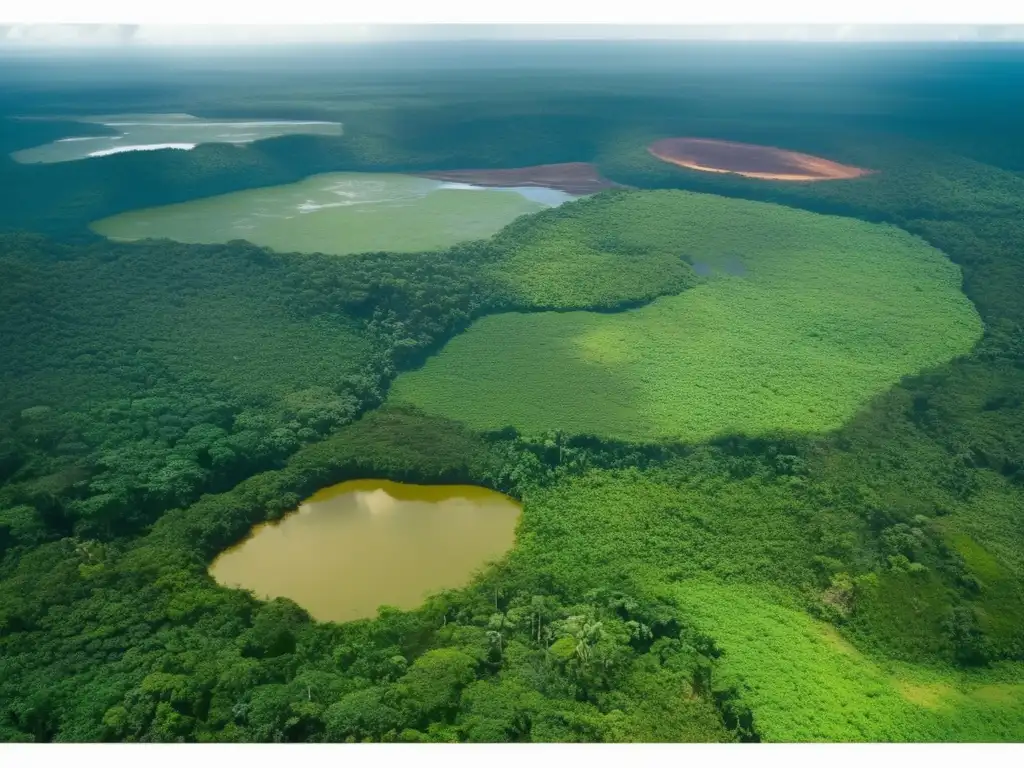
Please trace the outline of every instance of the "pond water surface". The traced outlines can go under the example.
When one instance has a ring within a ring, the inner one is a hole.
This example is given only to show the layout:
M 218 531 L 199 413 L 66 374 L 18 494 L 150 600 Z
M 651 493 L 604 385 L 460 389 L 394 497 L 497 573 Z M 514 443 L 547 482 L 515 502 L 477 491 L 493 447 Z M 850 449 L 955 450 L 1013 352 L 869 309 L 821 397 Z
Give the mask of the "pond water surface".
M 56 141 L 12 153 L 12 158 L 19 163 L 46 163 L 63 162 L 130 151 L 163 149 L 168 148 L 187 150 L 204 143 L 227 143 L 240 144 L 273 137 L 293 134 L 342 135 L 342 125 L 336 122 L 259 119 L 205 119 L 186 114 L 142 114 L 81 117 L 69 118 L 77 122 L 105 126 L 113 132 L 107 136 L 69 136 Z
M 747 268 L 742 258 L 735 254 L 726 254 L 713 261 L 701 260 L 694 260 L 691 265 L 695 273 L 700 276 L 709 277 L 716 274 L 723 274 L 736 277 L 745 277 L 747 273 Z
M 163 238 L 194 243 L 221 243 L 239 238 L 283 252 L 295 251 L 343 254 L 378 251 L 411 252 L 446 248 L 459 242 L 489 237 L 517 218 L 576 198 L 558 190 L 534 187 L 490 188 L 389 173 L 330 173 L 313 176 L 296 183 L 242 191 L 178 204 L 131 211 L 92 223 L 94 231 L 111 239 L 128 240 Z
M 477 570 L 500 557 L 511 548 L 520 511 L 519 504 L 502 494 L 475 486 L 425 486 L 374 480 L 344 482 L 320 491 L 279 521 L 258 526 L 244 542 L 222 553 L 211 566 L 210 573 L 222 585 L 250 590 L 261 599 L 289 597 L 318 620 L 345 621 L 375 616 L 381 604 L 410 609 L 418 606 L 429 593 L 465 585 Z

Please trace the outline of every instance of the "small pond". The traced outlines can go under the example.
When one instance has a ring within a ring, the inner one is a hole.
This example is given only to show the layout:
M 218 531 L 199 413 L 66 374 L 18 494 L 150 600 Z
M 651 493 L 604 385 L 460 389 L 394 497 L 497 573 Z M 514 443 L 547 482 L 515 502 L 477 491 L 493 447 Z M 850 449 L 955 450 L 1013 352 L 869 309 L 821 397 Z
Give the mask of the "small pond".
M 427 594 L 467 584 L 477 570 L 500 558 L 511 548 L 521 506 L 502 494 L 475 486 L 426 486 L 374 480 L 345 481 L 317 493 L 279 521 L 257 526 L 246 540 L 217 557 L 209 572 L 222 585 L 247 589 L 263 600 L 286 596 L 306 609 L 316 620 L 345 621 L 375 616 L 381 604 L 410 609 L 420 605 Z
M 735 254 L 726 254 L 712 261 L 706 260 L 693 260 L 691 265 L 695 273 L 699 276 L 708 277 L 718 274 L 722 274 L 737 277 L 743 277 L 747 275 L 747 268 L 742 258 Z

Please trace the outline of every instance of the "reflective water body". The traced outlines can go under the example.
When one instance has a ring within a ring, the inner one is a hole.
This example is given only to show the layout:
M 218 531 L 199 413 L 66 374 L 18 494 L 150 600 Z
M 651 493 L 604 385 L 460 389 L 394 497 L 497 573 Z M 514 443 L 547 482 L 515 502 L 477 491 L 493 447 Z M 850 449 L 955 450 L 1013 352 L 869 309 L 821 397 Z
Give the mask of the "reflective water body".
M 341 123 L 317 121 L 230 119 L 205 119 L 186 114 L 143 114 L 82 117 L 74 118 L 77 122 L 102 125 L 114 132 L 108 136 L 73 136 L 13 153 L 11 158 L 21 163 L 44 163 L 63 162 L 130 151 L 170 148 L 187 150 L 203 143 L 224 143 L 241 144 L 282 135 L 307 134 L 338 136 L 342 134 Z
M 97 233 L 115 240 L 162 238 L 194 243 L 219 243 L 241 238 L 282 252 L 294 251 L 345 254 L 378 251 L 413 252 L 446 248 L 459 242 L 489 237 L 517 218 L 575 198 L 561 191 L 530 187 L 501 189 L 443 182 L 401 174 L 348 172 L 315 175 L 297 183 L 242 191 L 177 204 L 131 211 L 92 223 Z
M 249 590 L 262 599 L 289 597 L 319 620 L 344 621 L 375 616 L 380 604 L 409 609 L 418 606 L 429 593 L 465 585 L 477 570 L 500 557 L 511 548 L 521 507 L 505 495 L 474 486 L 426 486 L 371 480 L 345 482 L 320 491 L 279 521 L 258 526 L 247 540 L 221 554 L 211 566 L 210 572 L 220 584 Z
M 457 182 L 443 182 L 441 189 L 454 189 L 483 191 L 487 190 L 513 192 L 520 195 L 525 199 L 551 207 L 557 207 L 562 204 L 577 199 L 580 195 L 571 194 L 556 188 L 533 186 L 483 186 Z

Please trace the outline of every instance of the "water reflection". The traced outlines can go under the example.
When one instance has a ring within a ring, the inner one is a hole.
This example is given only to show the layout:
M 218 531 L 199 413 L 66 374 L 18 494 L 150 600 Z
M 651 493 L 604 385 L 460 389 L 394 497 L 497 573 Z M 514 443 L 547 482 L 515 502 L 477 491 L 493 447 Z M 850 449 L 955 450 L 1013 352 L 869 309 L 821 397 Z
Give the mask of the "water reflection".
M 342 483 L 317 493 L 280 521 L 257 527 L 246 541 L 220 555 L 211 567 L 211 574 L 222 584 L 251 590 L 260 598 L 288 597 L 304 607 L 317 619 L 341 621 L 374 616 L 382 603 L 408 609 L 419 605 L 427 593 L 464 585 L 478 568 L 500 557 L 512 546 L 520 506 L 501 494 L 473 486 L 423 486 L 372 480 Z

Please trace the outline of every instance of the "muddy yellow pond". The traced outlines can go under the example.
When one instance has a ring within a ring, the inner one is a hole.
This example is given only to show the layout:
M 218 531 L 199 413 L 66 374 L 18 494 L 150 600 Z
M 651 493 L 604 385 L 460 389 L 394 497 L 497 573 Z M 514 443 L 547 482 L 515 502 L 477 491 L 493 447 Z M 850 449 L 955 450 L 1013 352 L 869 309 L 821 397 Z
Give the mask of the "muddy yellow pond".
M 417 607 L 429 593 L 465 585 L 480 568 L 504 555 L 512 545 L 521 507 L 503 494 L 473 486 L 427 486 L 372 480 L 341 483 L 318 492 L 279 521 L 258 526 L 246 540 L 221 554 L 211 566 L 211 573 L 220 584 L 249 590 L 262 600 L 285 596 L 299 604 L 318 620 L 345 621 L 375 616 L 379 606 L 388 605 L 407 609 Z

